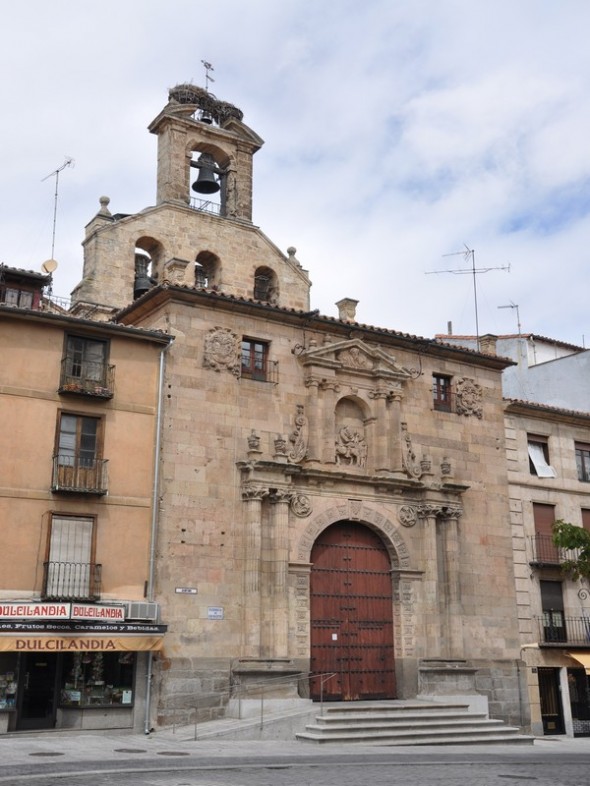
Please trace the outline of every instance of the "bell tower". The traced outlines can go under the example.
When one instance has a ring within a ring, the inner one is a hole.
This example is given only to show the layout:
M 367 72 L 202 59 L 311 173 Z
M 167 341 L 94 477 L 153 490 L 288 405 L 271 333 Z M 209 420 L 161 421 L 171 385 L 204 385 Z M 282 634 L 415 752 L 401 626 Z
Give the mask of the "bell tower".
M 243 113 L 230 103 L 218 100 L 203 88 L 189 84 L 181 84 L 169 90 L 169 102 L 151 124 L 148 129 L 158 136 L 157 204 L 172 203 L 187 205 L 226 217 L 252 223 L 252 158 L 264 141 L 242 121 Z

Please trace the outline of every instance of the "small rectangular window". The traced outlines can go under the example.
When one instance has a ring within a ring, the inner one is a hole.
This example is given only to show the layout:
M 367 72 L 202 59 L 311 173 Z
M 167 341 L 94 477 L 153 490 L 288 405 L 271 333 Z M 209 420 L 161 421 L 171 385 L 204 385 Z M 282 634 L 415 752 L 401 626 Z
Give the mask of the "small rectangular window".
M 241 349 L 241 376 L 247 378 L 264 381 L 268 379 L 268 356 L 269 344 L 258 340 L 246 338 L 242 340 Z
M 579 480 L 583 482 L 590 482 L 590 445 L 587 444 L 575 443 L 575 453 L 578 477 Z
M 547 437 L 534 435 L 528 435 L 528 444 L 529 466 L 530 473 L 539 477 L 548 478 L 556 478 L 556 472 L 549 462 L 549 449 Z
M 544 633 L 544 638 L 545 642 L 565 642 L 567 639 L 564 614 L 562 583 L 555 581 L 547 581 L 541 580 L 540 584 L 542 608 Z
M 435 410 L 450 412 L 451 410 L 451 377 L 437 374 L 433 374 L 433 386 L 432 390 L 433 394 L 433 406 Z
M 53 461 L 53 491 L 101 494 L 106 493 L 106 462 L 102 457 L 102 422 L 100 418 L 62 412 L 59 417 L 56 439 L 56 448 Z

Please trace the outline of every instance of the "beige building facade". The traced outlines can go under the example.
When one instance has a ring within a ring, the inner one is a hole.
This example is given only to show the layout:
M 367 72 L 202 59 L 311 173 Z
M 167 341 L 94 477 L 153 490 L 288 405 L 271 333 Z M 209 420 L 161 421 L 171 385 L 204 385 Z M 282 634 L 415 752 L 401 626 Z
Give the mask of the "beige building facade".
M 274 680 L 276 696 L 297 701 L 466 696 L 475 705 L 488 704 L 491 715 L 525 726 L 512 556 L 501 380 L 506 360 L 355 322 L 355 299 L 338 300 L 338 319 L 310 310 L 310 280 L 291 247 L 284 254 L 252 222 L 252 159 L 263 140 L 243 123 L 242 111 L 189 84 L 171 89 L 168 104 L 149 127 L 158 137 L 157 204 L 133 215 L 112 213 L 106 196 L 86 230 L 84 276 L 74 292 L 73 314 L 91 313 L 150 331 L 161 330 L 175 338 L 165 360 L 155 591 L 168 632 L 155 664 L 153 724 L 169 724 L 222 715 L 231 696 L 261 680 Z
M 153 511 L 155 474 L 154 451 L 158 425 L 160 359 L 170 339 L 160 333 L 73 317 L 54 304 L 46 294 L 51 276 L 2 267 L 0 271 L 0 331 L 2 350 L 0 373 L 0 408 L 4 424 L 0 479 L 0 519 L 3 531 L 3 547 L 0 551 L 0 732 L 43 729 L 144 728 L 147 678 L 153 652 L 161 648 L 165 632 L 153 596 Z

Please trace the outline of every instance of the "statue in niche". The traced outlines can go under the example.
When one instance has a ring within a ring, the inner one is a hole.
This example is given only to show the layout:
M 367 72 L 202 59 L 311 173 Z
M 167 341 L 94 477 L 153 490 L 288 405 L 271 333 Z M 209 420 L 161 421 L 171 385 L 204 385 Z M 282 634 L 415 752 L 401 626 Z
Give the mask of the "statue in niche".
M 297 407 L 297 412 L 295 418 L 295 427 L 293 431 L 289 436 L 289 441 L 292 447 L 288 454 L 289 461 L 293 463 L 298 463 L 304 460 L 307 456 L 308 442 L 308 421 L 304 413 L 304 406 L 300 404 Z
M 344 464 L 361 468 L 366 467 L 367 456 L 368 450 L 366 441 L 363 434 L 353 426 L 349 424 L 345 424 L 339 429 L 338 438 L 335 443 L 335 455 L 336 465 Z

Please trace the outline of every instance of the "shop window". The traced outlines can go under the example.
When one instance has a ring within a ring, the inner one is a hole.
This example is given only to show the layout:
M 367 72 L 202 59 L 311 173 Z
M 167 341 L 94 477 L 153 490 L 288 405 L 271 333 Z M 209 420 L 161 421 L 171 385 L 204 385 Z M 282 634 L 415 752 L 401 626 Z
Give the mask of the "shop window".
M 565 624 L 562 583 L 558 581 L 542 581 L 540 583 L 544 637 L 545 643 L 553 643 L 566 642 L 567 638 Z
M 528 445 L 529 465 L 530 473 L 539 477 L 546 478 L 556 478 L 556 473 L 549 461 L 549 451 L 548 438 L 543 436 L 535 435 L 527 435 Z
M 13 710 L 16 705 L 17 683 L 17 668 L 18 664 L 17 657 L 17 653 L 7 652 L 0 652 L 0 710 Z
M 243 338 L 241 345 L 241 377 L 263 381 L 268 380 L 268 366 L 269 344 L 265 342 L 254 339 Z
M 106 461 L 102 460 L 101 427 L 102 423 L 100 418 L 72 414 L 61 412 L 59 418 L 56 451 L 54 457 L 53 480 L 52 490 L 73 492 L 102 494 L 106 493 Z
M 575 443 L 575 451 L 578 479 L 584 482 L 590 482 L 590 445 L 587 444 Z
M 131 652 L 77 652 L 64 654 L 63 661 L 60 703 L 62 707 L 115 706 L 129 706 L 133 704 L 133 691 L 135 659 L 135 653 Z
M 95 523 L 94 518 L 57 515 L 52 515 L 49 535 L 48 558 L 44 565 L 44 581 L 43 596 L 47 599 L 72 600 L 97 600 L 100 596 L 101 566 L 94 562 L 94 537 Z
M 433 385 L 432 389 L 433 395 L 433 406 L 435 410 L 440 411 L 451 412 L 451 382 L 452 378 L 448 376 L 437 374 L 433 374 Z

